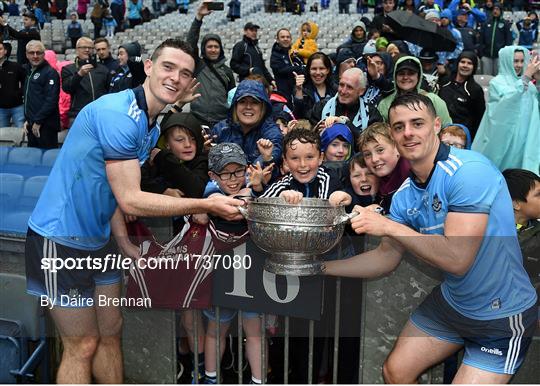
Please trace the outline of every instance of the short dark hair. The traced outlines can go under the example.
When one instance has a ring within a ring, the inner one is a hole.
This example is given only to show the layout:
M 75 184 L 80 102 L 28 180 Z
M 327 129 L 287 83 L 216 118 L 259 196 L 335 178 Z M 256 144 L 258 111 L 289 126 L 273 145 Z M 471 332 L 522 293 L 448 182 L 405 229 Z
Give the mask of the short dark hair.
M 526 198 L 529 192 L 534 189 L 536 182 L 540 182 L 540 177 L 536 174 L 528 170 L 520 169 L 505 169 L 502 173 L 506 181 L 512 200 L 524 202 L 527 202 Z
M 433 118 L 438 117 L 433 103 L 430 98 L 424 95 L 418 93 L 412 92 L 407 92 L 396 97 L 391 104 L 388 111 L 388 119 L 390 116 L 390 111 L 395 108 L 399 106 L 404 106 L 412 110 L 418 111 L 418 110 L 422 109 L 422 104 L 426 107 L 428 112 Z
M 282 31 L 287 31 L 291 36 L 290 30 L 287 28 L 280 28 L 276 33 L 276 40 L 279 36 L 279 33 Z
M 322 60 L 324 67 L 328 69 L 329 71 L 325 81 L 326 86 L 328 91 L 332 86 L 332 63 L 328 55 L 322 52 L 315 52 L 309 57 L 305 67 L 306 77 L 306 83 L 311 84 L 312 82 L 311 77 L 309 76 L 312 63 L 314 60 L 318 59 Z
M 291 148 L 291 144 L 296 140 L 300 142 L 305 144 L 310 143 L 316 146 L 317 150 L 320 151 L 321 147 L 321 142 L 320 137 L 317 131 L 309 130 L 300 128 L 289 131 L 285 136 L 283 140 L 283 157 L 285 157 L 287 152 L 287 148 Z
M 358 166 L 362 168 L 367 168 L 367 166 L 365 162 L 365 160 L 362 153 L 360 152 L 361 153 L 357 153 L 350 159 L 349 164 L 349 171 L 352 171 L 354 167 L 354 166 Z
M 94 40 L 94 45 L 99 43 L 103 43 L 103 42 L 107 44 L 108 47 L 110 47 L 110 43 L 109 43 L 108 39 L 107 39 L 104 37 L 100 37 Z
M 187 54 L 192 57 L 195 62 L 196 62 L 195 52 L 190 44 L 185 41 L 181 39 L 175 38 L 169 38 L 162 42 L 154 51 L 151 57 L 152 62 L 155 62 L 160 55 L 162 50 L 167 47 L 183 50 Z

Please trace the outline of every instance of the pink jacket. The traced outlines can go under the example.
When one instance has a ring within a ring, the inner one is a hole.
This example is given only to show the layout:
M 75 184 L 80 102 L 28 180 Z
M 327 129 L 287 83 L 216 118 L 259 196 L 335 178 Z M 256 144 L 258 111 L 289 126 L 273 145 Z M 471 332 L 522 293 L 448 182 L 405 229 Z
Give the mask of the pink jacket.
M 69 126 L 69 119 L 67 113 L 70 107 L 71 96 L 65 92 L 60 87 L 59 103 L 60 121 L 62 129 L 67 129 Z M 64 66 L 73 63 L 70 61 L 66 61 L 58 62 L 57 57 L 55 52 L 51 50 L 45 50 L 45 59 L 60 75 L 62 69 Z M 60 84 L 62 81 L 60 76 L 60 78 Z

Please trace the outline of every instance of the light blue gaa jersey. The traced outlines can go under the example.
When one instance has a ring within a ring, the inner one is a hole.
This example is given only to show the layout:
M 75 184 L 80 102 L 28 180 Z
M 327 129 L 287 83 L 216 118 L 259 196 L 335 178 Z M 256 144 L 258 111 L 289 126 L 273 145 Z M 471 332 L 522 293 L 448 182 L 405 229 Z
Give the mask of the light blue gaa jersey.
M 406 179 L 393 197 L 390 213 L 390 219 L 408 226 L 424 234 L 444 234 L 444 224 L 448 212 L 477 213 L 485 213 L 489 215 L 488 223 L 484 237 L 474 262 L 465 275 L 461 276 L 445 273 L 445 279 L 441 286 L 442 293 L 447 302 L 460 313 L 472 319 L 487 320 L 506 317 L 522 312 L 536 303 L 536 294 L 525 271 L 516 233 L 511 199 L 503 176 L 489 160 L 479 153 L 471 151 L 451 148 L 441 143 L 436 160 L 436 166 L 426 186 L 421 186 L 410 177 Z
M 102 248 L 109 240 L 111 231 L 109 222 L 118 205 L 107 179 L 105 167 L 105 160 L 121 160 L 138 159 L 141 164 L 147 159 L 159 136 L 160 129 L 157 123 L 149 132 L 146 103 L 142 86 L 138 88 L 104 96 L 84 107 L 78 115 L 65 141 L 29 221 L 29 227 L 39 234 L 60 244 L 77 249 L 94 250 Z

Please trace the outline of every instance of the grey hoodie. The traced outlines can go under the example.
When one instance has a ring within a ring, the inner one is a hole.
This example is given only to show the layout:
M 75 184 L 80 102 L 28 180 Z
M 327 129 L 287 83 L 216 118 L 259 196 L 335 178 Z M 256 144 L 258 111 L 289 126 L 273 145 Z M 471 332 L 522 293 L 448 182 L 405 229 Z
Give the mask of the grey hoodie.
M 217 122 L 226 118 L 228 113 L 227 95 L 228 91 L 235 87 L 234 75 L 232 71 L 225 63 L 224 51 L 220 37 L 216 34 L 210 34 L 203 37 L 201 44 L 201 58 L 196 51 L 197 59 L 195 71 L 195 75 L 200 84 L 200 88 L 196 91 L 202 95 L 191 103 L 191 111 L 196 118 L 211 127 Z M 194 50 L 198 51 L 197 43 L 199 38 L 202 22 L 194 18 L 186 40 L 190 43 Z M 204 47 L 209 40 L 213 40 L 217 41 L 221 48 L 221 53 L 217 61 L 213 62 L 206 57 Z M 209 67 L 213 67 L 214 71 Z

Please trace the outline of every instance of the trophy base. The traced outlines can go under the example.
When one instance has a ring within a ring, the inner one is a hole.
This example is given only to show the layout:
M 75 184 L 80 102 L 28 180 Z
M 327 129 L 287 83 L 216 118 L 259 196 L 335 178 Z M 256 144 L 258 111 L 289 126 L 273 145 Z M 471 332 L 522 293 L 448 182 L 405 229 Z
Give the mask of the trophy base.
M 294 254 L 288 255 L 282 254 L 278 256 L 272 255 L 266 259 L 264 269 L 277 275 L 308 276 L 319 275 L 322 271 L 322 262 L 317 256 L 309 255 L 298 255 Z

